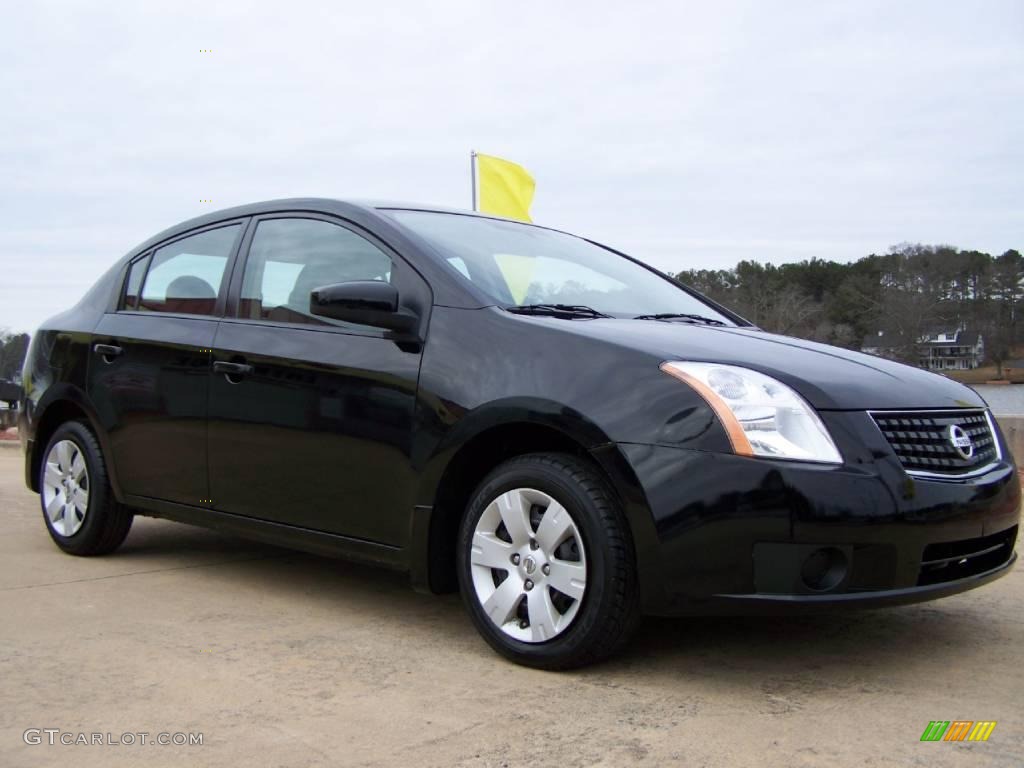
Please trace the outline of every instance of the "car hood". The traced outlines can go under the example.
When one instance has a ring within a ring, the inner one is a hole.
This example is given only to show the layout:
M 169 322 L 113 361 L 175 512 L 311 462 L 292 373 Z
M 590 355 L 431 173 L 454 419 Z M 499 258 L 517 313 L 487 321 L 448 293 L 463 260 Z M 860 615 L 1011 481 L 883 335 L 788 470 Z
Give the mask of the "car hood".
M 792 387 L 818 410 L 876 410 L 984 407 L 985 403 L 973 389 L 936 374 L 874 356 L 824 344 L 768 333 L 749 327 L 713 327 L 658 321 L 601 319 L 597 320 L 557 321 L 571 325 L 573 331 L 623 346 L 648 352 L 664 360 L 711 362 L 747 367 L 771 376 Z

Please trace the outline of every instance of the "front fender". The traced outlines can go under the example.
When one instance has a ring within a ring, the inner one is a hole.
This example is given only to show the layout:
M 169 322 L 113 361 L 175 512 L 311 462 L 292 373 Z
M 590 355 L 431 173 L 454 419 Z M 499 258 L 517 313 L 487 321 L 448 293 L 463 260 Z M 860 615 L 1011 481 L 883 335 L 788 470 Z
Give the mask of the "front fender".
M 634 542 L 643 610 L 656 609 L 664 601 L 656 568 L 659 562 L 657 533 L 646 495 L 626 454 L 618 444 L 611 442 L 598 426 L 583 414 L 563 404 L 540 398 L 523 397 L 498 400 L 468 412 L 439 440 L 423 466 L 411 539 L 422 544 L 410 559 L 415 583 L 425 589 L 430 583 L 430 549 L 440 545 L 431 537 L 433 507 L 445 472 L 461 450 L 489 432 L 503 427 L 540 426 L 556 432 L 589 454 L 602 471 L 621 503 Z
M 414 452 L 421 455 L 413 460 L 419 466 L 420 480 L 416 496 L 417 505 L 432 505 L 445 470 L 459 450 L 490 430 L 511 425 L 534 425 L 555 430 L 588 451 L 595 447 L 609 442 L 608 438 L 594 423 L 581 413 L 555 401 L 534 397 L 510 397 L 485 404 L 463 414 L 455 424 L 441 434 L 414 447 Z

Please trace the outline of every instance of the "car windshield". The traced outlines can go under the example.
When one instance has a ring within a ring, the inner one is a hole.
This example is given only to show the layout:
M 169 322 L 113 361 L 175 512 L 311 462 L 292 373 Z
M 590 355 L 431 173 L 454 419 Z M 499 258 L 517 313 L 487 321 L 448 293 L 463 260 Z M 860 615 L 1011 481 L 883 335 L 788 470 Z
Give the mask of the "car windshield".
M 538 305 L 580 307 L 613 317 L 674 316 L 689 322 L 708 320 L 715 324 L 733 324 L 731 320 L 687 292 L 677 284 L 614 252 L 575 236 L 534 226 L 468 215 L 393 209 L 390 214 L 402 224 L 427 241 L 441 254 L 451 269 L 483 291 L 497 304 L 507 307 Z

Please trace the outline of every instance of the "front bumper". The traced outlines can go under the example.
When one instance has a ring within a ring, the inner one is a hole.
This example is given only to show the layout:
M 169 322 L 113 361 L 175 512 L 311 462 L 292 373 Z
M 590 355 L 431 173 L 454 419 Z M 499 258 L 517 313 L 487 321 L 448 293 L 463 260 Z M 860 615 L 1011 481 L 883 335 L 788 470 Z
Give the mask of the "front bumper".
M 970 576 L 923 586 L 830 594 L 782 594 L 760 593 L 740 595 L 716 595 L 711 602 L 723 613 L 797 613 L 832 608 L 873 608 L 911 604 L 946 597 L 976 588 L 1000 578 L 1008 573 L 1017 561 L 1017 554 L 1012 552 L 1010 558 L 998 566 Z
M 767 612 L 843 607 L 894 605 L 934 599 L 980 586 L 1007 573 L 1013 567 L 1021 494 L 1016 468 L 1008 452 L 983 475 L 955 481 L 917 478 L 907 474 L 894 456 L 881 450 L 865 435 L 845 443 L 866 446 L 861 450 L 843 448 L 845 465 L 833 466 L 770 460 L 668 447 L 634 444 L 618 444 L 636 479 L 653 523 L 651 534 L 636 541 L 645 612 L 660 615 Z M 839 577 L 807 582 L 807 561 L 827 550 L 843 565 Z M 829 419 L 831 432 L 853 438 L 857 414 L 838 414 Z

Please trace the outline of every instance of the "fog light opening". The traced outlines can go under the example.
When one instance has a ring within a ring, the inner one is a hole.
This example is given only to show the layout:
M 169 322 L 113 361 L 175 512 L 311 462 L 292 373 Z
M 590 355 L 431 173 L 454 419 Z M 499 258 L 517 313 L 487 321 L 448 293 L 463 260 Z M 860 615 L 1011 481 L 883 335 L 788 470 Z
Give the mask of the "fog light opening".
M 834 547 L 824 547 L 814 551 L 805 560 L 801 569 L 801 578 L 805 587 L 811 591 L 824 592 L 834 589 L 845 579 L 848 568 L 846 555 L 840 550 Z

